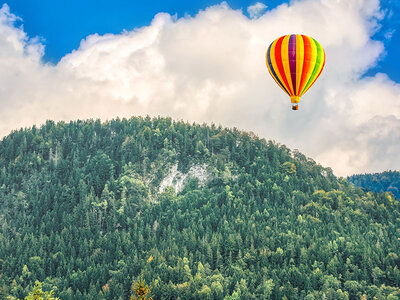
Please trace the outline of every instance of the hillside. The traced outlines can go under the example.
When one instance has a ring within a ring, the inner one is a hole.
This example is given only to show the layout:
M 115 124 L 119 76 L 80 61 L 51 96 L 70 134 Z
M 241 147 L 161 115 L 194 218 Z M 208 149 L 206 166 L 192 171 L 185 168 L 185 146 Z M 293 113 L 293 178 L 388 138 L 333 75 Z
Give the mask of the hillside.
M 385 172 L 370 174 L 360 174 L 349 176 L 347 180 L 357 186 L 368 189 L 375 192 L 391 192 L 398 199 L 400 199 L 400 171 L 385 171 Z
M 55 289 L 55 295 L 63 299 L 130 299 L 132 282 L 142 273 L 146 283 L 151 285 L 154 299 L 359 299 L 363 297 L 381 299 L 397 299 L 400 295 L 400 204 L 389 194 L 367 192 L 335 177 L 330 169 L 322 167 L 300 153 L 277 143 L 260 139 L 252 134 L 233 129 L 176 122 L 166 118 L 136 118 L 113 120 L 102 124 L 99 120 L 54 123 L 49 120 L 44 126 L 15 131 L 0 141 L 0 294 L 23 298 L 31 291 L 36 280 L 43 282 L 43 290 Z

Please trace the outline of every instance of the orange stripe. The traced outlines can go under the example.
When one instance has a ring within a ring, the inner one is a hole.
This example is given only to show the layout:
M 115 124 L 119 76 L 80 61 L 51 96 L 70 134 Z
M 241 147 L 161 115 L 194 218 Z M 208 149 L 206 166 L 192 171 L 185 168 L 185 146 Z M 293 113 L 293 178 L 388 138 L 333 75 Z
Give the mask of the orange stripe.
M 281 50 L 282 42 L 285 37 L 286 36 L 281 36 L 277 41 L 275 49 L 275 60 L 278 68 L 277 72 L 278 71 L 283 80 L 283 85 L 285 85 L 285 88 L 289 91 L 291 95 L 293 95 L 293 91 L 292 91 L 287 79 L 286 76 L 282 63 Z

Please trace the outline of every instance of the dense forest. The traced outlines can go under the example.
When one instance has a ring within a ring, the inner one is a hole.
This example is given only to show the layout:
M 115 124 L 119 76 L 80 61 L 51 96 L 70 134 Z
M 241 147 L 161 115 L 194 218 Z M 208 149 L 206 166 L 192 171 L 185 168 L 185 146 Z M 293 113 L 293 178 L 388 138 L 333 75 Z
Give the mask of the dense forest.
M 367 174 L 359 174 L 350 176 L 346 179 L 351 182 L 355 185 L 376 192 L 391 192 L 398 199 L 400 199 L 400 171 L 386 171 L 381 173 Z
M 34 289 L 46 291 L 61 299 L 129 299 L 137 282 L 145 283 L 154 299 L 397 299 L 400 295 L 400 204 L 390 193 L 369 192 L 333 175 L 331 169 L 323 167 L 309 158 L 278 143 L 261 139 L 252 134 L 233 129 L 174 121 L 168 118 L 133 117 L 108 121 L 93 120 L 55 123 L 51 121 L 42 126 L 14 131 L 0 142 L 0 298 L 22 299 Z

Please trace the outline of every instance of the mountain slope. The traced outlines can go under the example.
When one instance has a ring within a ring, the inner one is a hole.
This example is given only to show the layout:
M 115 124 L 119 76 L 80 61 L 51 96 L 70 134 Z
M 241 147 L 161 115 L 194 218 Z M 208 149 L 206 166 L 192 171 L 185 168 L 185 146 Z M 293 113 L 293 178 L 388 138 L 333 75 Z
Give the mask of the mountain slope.
M 2 275 L 0 285 L 1 293 L 23 298 L 39 279 L 45 290 L 55 289 L 55 294 L 62 299 L 129 299 L 132 283 L 140 274 L 151 285 L 154 299 L 311 299 L 358 299 L 363 295 L 384 299 L 399 296 L 400 276 L 398 250 L 400 246 L 400 204 L 388 194 L 373 194 L 354 187 L 345 180 L 336 178 L 329 168 L 324 168 L 302 154 L 270 141 L 261 140 L 252 134 L 219 127 L 175 122 L 167 118 L 136 118 L 102 122 L 98 120 L 59 123 L 47 122 L 44 126 L 15 131 L 0 142 L 0 263 Z

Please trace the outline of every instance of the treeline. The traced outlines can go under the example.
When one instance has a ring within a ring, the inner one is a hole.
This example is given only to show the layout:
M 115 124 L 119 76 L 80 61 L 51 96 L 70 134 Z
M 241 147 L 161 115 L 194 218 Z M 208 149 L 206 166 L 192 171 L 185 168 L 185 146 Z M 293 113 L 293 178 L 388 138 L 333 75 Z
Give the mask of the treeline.
M 370 174 L 360 174 L 349 176 L 347 179 L 355 185 L 376 192 L 391 192 L 398 199 L 400 199 L 400 171 L 385 171 L 385 172 Z
M 44 291 L 53 290 L 55 296 L 63 299 L 128 299 L 132 292 L 132 282 L 142 274 L 155 299 L 361 299 L 398 299 L 400 282 L 400 217 L 399 202 L 388 194 L 367 192 L 335 177 L 329 168 L 324 168 L 300 153 L 277 143 L 260 139 L 250 133 L 220 127 L 176 122 L 168 118 L 135 117 L 130 119 L 117 119 L 102 124 L 99 120 L 54 123 L 49 121 L 43 126 L 14 131 L 0 142 L 0 286 L 0 296 L 24 298 L 40 280 Z M 184 175 L 193 165 L 206 165 L 209 176 L 204 186 L 196 177 L 191 178 L 178 194 L 171 186 L 159 193 L 160 183 L 175 163 Z

